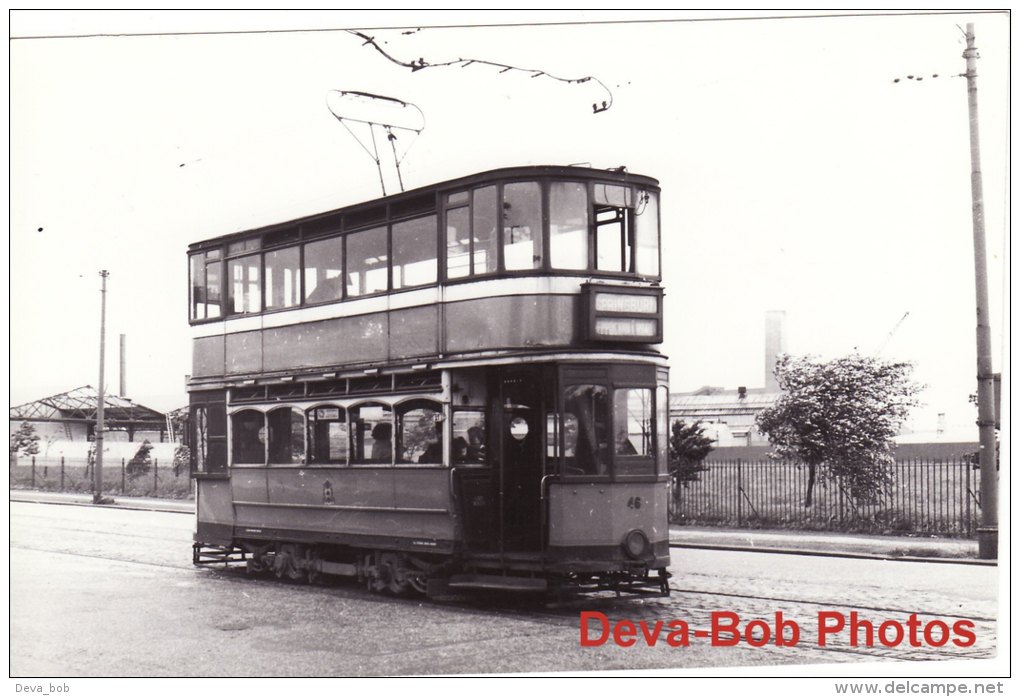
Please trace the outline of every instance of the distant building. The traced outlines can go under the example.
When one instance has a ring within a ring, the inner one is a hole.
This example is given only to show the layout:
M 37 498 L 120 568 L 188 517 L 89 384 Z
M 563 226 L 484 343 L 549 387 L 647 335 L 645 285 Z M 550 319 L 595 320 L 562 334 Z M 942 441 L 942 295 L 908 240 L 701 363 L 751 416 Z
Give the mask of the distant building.
M 11 428 L 16 429 L 23 422 L 31 423 L 40 439 L 40 449 L 46 449 L 47 445 L 59 442 L 75 442 L 86 443 L 94 436 L 98 406 L 98 391 L 87 385 L 73 390 L 10 408 L 9 415 Z M 168 438 L 168 426 L 166 415 L 120 396 L 108 395 L 104 397 L 104 423 L 106 431 L 103 439 L 112 442 L 141 442 L 148 439 L 151 443 L 160 443 Z
M 724 389 L 720 387 L 706 386 L 692 392 L 670 394 L 670 421 L 701 422 L 705 435 L 715 440 L 715 447 L 757 446 L 768 444 L 767 438 L 755 427 L 755 419 L 758 413 L 775 404 L 782 393 L 775 378 L 774 370 L 778 357 L 786 351 L 785 336 L 785 311 L 770 311 L 766 313 L 765 332 L 765 388 L 750 388 Z
M 739 388 L 733 391 L 707 386 L 690 393 L 674 393 L 670 395 L 670 421 L 682 420 L 688 423 L 700 421 L 706 435 L 716 441 L 716 447 L 751 446 L 768 444 L 767 438 L 755 428 L 755 418 L 759 412 L 775 404 L 782 392 L 769 392 L 762 388 L 754 389 Z

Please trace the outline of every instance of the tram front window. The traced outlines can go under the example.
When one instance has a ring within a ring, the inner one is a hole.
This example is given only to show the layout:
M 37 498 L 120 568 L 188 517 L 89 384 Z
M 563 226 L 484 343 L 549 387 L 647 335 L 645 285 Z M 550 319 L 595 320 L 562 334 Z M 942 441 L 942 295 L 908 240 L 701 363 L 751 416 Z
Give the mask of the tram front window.
M 635 210 L 634 223 L 636 243 L 636 270 L 639 275 L 651 277 L 658 277 L 660 273 L 658 197 L 654 192 L 639 191 Z
M 609 446 L 609 404 L 607 387 L 600 385 L 572 385 L 565 388 L 564 395 L 564 418 L 563 429 L 565 470 L 567 474 L 582 475 L 607 475 L 609 462 L 608 452 Z
M 581 270 L 588 268 L 588 214 L 589 210 L 586 184 L 571 182 L 552 182 L 549 189 L 550 229 L 550 256 L 552 268 Z
M 614 418 L 615 428 L 614 445 L 616 457 L 616 474 L 654 474 L 654 451 L 652 390 L 647 388 L 619 388 L 614 391 Z
M 521 270 L 542 268 L 542 203 L 541 188 L 537 182 L 519 182 L 505 185 L 503 200 L 504 260 L 506 270 Z

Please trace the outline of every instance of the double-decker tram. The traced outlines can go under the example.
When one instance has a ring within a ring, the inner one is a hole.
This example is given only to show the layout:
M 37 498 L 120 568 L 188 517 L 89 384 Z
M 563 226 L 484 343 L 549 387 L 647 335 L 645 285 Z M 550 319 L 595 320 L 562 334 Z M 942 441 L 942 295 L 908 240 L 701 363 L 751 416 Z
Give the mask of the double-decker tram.
M 245 562 L 249 569 L 314 580 L 323 574 L 355 577 L 374 591 L 443 593 L 452 588 L 490 588 L 531 591 L 607 590 L 668 593 L 667 452 L 667 361 L 656 349 L 663 336 L 658 181 L 623 171 L 545 165 L 489 171 L 303 218 L 195 243 L 189 249 L 193 370 L 189 380 L 192 462 L 197 494 L 196 564 Z

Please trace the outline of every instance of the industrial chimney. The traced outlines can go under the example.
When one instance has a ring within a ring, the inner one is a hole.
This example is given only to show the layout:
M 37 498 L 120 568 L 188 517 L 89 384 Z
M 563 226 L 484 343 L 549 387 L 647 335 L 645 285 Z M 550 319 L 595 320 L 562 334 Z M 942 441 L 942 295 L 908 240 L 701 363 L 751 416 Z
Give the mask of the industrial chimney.
M 119 396 L 126 398 L 127 394 L 126 389 L 126 334 L 120 334 L 120 373 Z
M 785 311 L 767 311 L 766 316 L 765 357 L 765 387 L 767 392 L 778 392 L 780 388 L 774 372 L 777 360 L 780 355 L 786 352 L 785 333 Z

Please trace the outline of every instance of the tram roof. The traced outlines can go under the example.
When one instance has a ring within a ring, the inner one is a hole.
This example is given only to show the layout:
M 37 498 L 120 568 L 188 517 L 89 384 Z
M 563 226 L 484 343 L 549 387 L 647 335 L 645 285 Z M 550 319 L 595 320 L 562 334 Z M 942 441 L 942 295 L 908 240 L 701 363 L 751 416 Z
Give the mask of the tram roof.
M 628 172 L 625 167 L 606 169 L 566 165 L 530 165 L 489 170 L 423 186 L 411 190 L 351 204 L 326 211 L 209 238 L 193 243 L 188 248 L 193 251 L 208 246 L 212 243 L 219 243 L 260 233 L 269 233 L 280 229 L 326 219 L 338 215 L 367 211 L 377 207 L 413 203 L 437 192 L 472 186 L 492 181 L 554 177 L 577 178 L 585 180 L 614 181 L 621 184 L 636 184 L 658 190 L 660 182 L 652 177 Z M 422 208 L 418 213 L 428 212 Z

